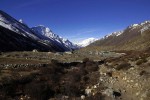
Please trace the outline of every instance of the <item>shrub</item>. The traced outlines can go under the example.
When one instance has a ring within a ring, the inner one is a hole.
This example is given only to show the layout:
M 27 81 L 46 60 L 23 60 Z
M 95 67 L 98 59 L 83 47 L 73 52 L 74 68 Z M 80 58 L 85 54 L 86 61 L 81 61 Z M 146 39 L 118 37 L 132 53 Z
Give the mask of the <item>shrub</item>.
M 19 54 L 16 53 L 15 55 L 14 53 L 14 57 L 19 57 Z
M 88 75 L 89 79 L 88 81 L 90 85 L 94 85 L 98 83 L 98 80 L 100 76 L 99 72 L 95 72 L 93 73 Z
M 13 97 L 15 95 L 16 91 L 17 84 L 15 84 L 14 80 L 10 77 L 2 77 L 2 80 L 1 81 L 3 84 L 0 90 L 0 93 L 1 91 L 5 98 L 6 97 Z
M 127 70 L 132 67 L 129 63 L 125 62 L 122 63 L 118 65 L 117 64 L 116 70 Z
M 89 78 L 88 76 L 84 76 L 82 80 L 85 82 L 86 82 L 90 79 Z
M 106 74 L 110 77 L 112 77 L 112 72 L 107 72 Z
M 56 65 L 60 62 L 58 60 L 52 59 L 51 62 L 52 64 Z
M 141 59 L 137 61 L 136 64 L 136 65 L 140 65 L 147 62 L 147 59 Z
M 46 68 L 48 67 L 44 67 L 42 68 L 41 68 L 40 72 L 43 74 L 50 74 L 55 73 L 55 68 L 51 67 Z
M 143 70 L 144 71 L 142 71 L 138 74 L 141 76 L 146 74 L 147 72 Z
M 90 73 L 98 70 L 98 66 L 97 63 L 96 63 L 92 61 L 88 61 L 87 63 L 86 61 L 86 69 L 88 73 Z
M 88 58 L 84 58 L 83 61 L 83 63 L 85 63 L 91 60 Z
M 37 83 L 33 82 L 31 83 L 26 85 L 24 92 L 25 90 L 25 94 L 28 94 L 31 98 L 33 100 L 47 100 L 51 97 L 54 96 L 54 91 L 52 90 L 51 89 L 48 85 L 49 84 L 41 83 Z

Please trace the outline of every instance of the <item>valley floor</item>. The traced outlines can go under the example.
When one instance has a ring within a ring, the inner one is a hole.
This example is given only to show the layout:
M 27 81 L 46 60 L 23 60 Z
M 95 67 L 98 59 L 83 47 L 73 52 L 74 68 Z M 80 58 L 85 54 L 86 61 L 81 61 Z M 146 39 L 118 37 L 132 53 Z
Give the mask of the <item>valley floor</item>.
M 67 52 L 62 53 L 62 52 L 53 53 L 51 52 L 40 52 L 36 51 L 30 52 L 25 51 L 23 52 L 1 52 L 0 55 L 0 100 L 150 100 L 150 84 L 149 86 L 150 78 L 150 52 L 146 51 L 138 52 L 140 51 L 118 51 L 114 52 L 102 51 L 93 51 L 83 52 L 79 51 Z

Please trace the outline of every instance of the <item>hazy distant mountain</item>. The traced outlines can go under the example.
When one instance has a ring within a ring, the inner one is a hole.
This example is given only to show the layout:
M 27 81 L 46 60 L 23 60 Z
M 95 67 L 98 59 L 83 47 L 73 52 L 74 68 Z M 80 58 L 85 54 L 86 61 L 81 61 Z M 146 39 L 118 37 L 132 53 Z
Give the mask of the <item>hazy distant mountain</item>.
M 85 47 L 92 43 L 96 41 L 98 39 L 93 38 L 89 38 L 82 41 L 83 42 L 78 43 L 79 46 L 84 47 Z
M 146 49 L 150 47 L 150 21 L 145 21 L 145 22 L 138 24 L 134 24 L 129 26 L 125 29 L 123 31 L 115 32 L 114 32 L 110 34 L 105 36 L 99 40 L 91 44 L 90 46 L 97 46 L 101 48 L 103 50 L 137 50 Z
M 0 51 L 21 51 L 37 49 L 43 51 L 68 51 L 74 49 L 78 49 L 75 47 L 77 46 L 73 44 L 68 40 L 66 40 L 53 33 L 52 32 L 49 28 L 45 28 L 41 26 L 37 27 L 35 27 L 31 29 L 21 20 L 18 21 L 9 15 L 2 11 L 0 11 L 0 48 L 1 46 Z M 41 31 L 40 29 L 41 27 Z M 42 32 L 44 33 L 41 33 Z

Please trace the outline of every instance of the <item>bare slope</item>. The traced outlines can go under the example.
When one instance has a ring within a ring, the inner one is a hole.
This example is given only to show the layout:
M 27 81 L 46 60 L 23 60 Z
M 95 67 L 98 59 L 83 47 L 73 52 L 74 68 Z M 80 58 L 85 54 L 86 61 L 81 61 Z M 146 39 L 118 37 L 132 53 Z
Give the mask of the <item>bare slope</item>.
M 115 32 L 109 35 L 108 35 L 101 39 L 91 44 L 90 47 L 93 46 L 97 46 L 102 50 L 143 50 L 149 48 L 150 42 L 150 37 L 149 39 L 150 33 L 150 21 L 145 21 L 145 22 L 138 24 L 134 24 L 128 27 L 124 30 L 120 32 Z

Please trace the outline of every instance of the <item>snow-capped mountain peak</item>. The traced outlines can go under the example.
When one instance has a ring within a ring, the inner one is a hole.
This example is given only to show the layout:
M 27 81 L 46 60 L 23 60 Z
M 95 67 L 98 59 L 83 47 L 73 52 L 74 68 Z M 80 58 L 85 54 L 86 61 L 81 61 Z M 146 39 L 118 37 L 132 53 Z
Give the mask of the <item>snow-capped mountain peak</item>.
M 136 27 L 140 25 L 138 24 L 133 24 L 128 27 L 132 28 L 130 27 Z
M 94 42 L 98 40 L 99 39 L 93 38 L 89 38 L 84 40 L 81 42 L 77 44 L 80 45 L 78 46 L 85 47 Z
M 22 19 L 19 19 L 20 24 L 21 23 L 24 23 Z
M 79 48 L 77 47 L 78 46 L 74 44 L 67 39 L 65 39 L 61 37 L 60 36 L 55 34 L 55 33 L 52 32 L 50 28 L 44 26 L 44 25 L 41 25 L 37 26 L 32 28 L 32 29 L 37 35 L 41 37 L 41 39 L 51 40 L 59 44 L 60 45 L 66 46 L 65 47 L 70 49 L 70 50 Z
M 43 26 L 45 25 L 40 25 L 38 26 L 30 28 L 38 35 L 41 35 L 51 39 L 55 39 L 59 36 L 55 34 L 49 29 L 50 28 Z

